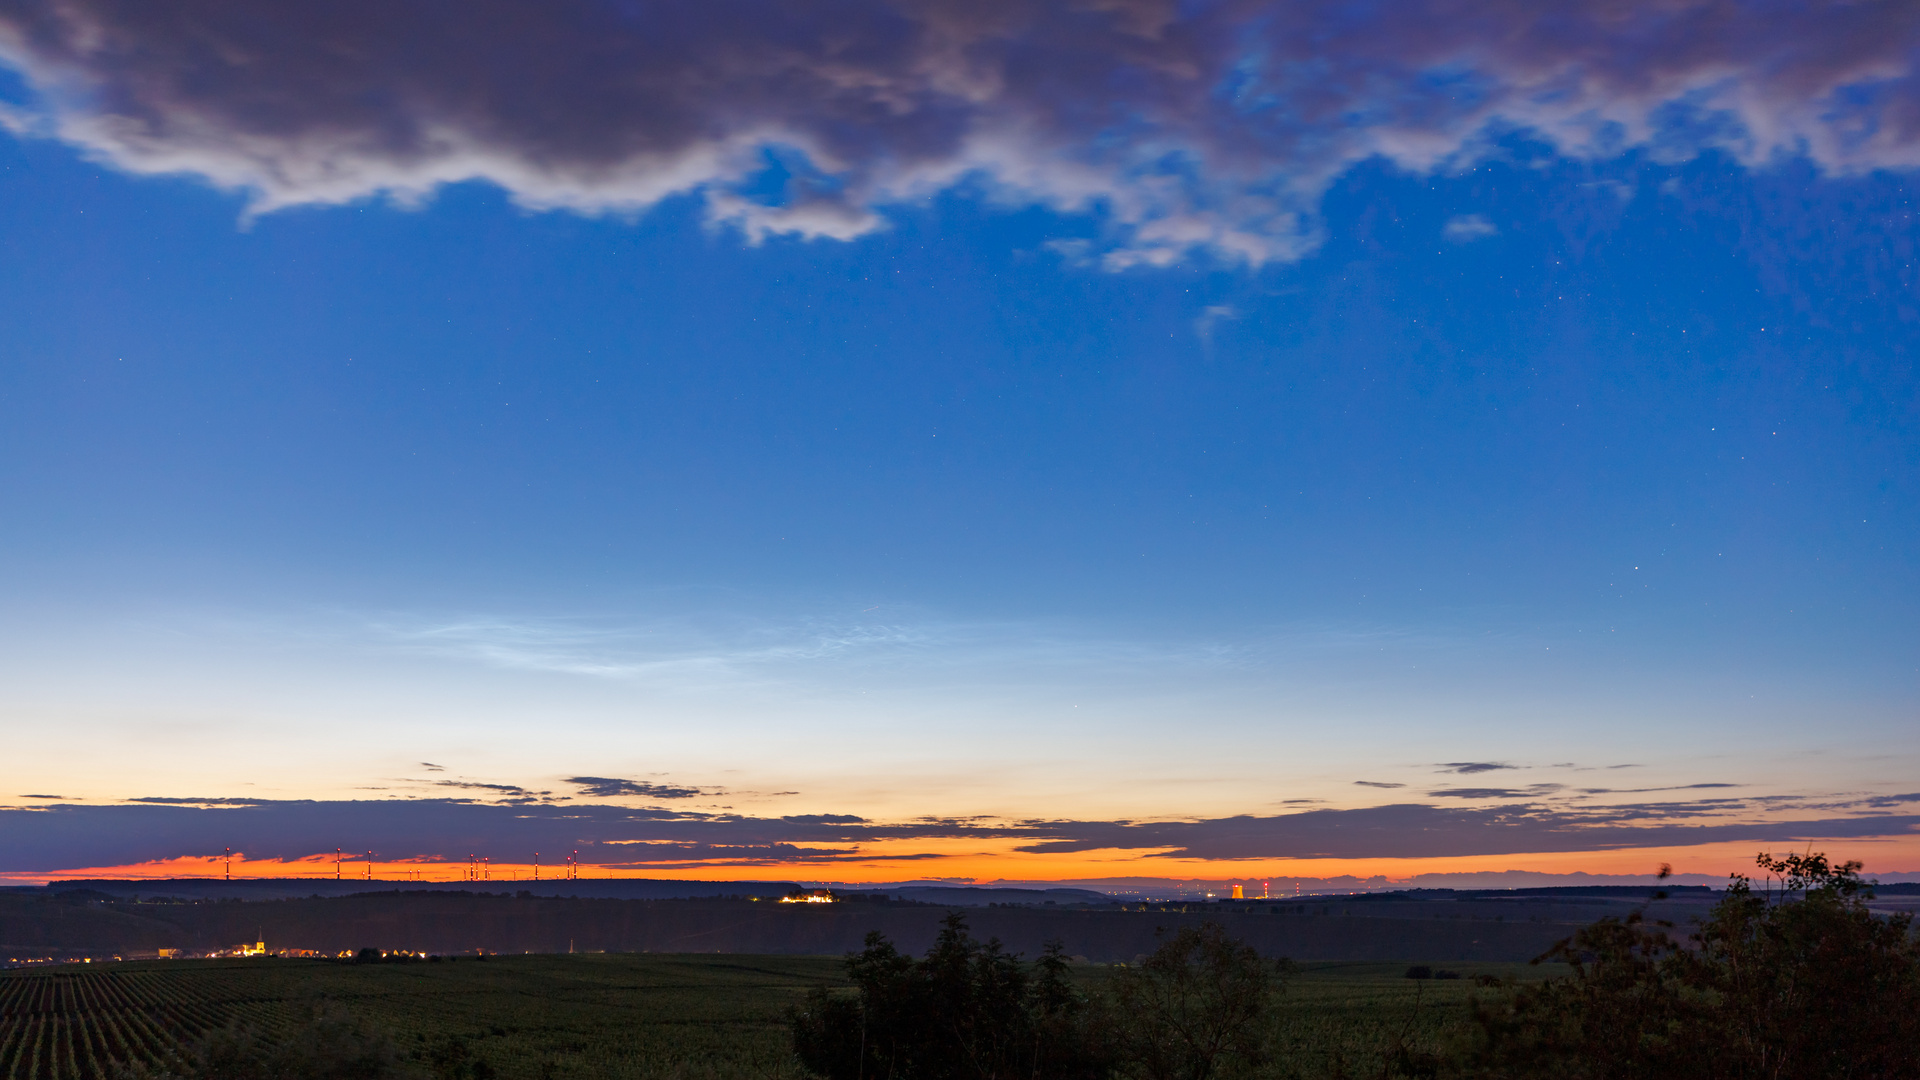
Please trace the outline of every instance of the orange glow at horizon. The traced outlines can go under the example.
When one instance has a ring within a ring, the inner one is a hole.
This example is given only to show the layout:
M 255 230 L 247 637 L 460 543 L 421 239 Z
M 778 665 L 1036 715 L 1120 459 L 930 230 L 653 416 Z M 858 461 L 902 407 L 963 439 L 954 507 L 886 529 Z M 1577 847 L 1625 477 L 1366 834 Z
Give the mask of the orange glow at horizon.
M 1422 875 L 1521 872 L 1553 874 L 1650 875 L 1664 862 L 1678 874 L 1717 876 L 1752 872 L 1755 853 L 1780 846 L 1751 842 L 1724 842 L 1697 846 L 1416 858 L 1335 858 L 1210 861 L 1113 850 L 1057 854 L 1016 852 L 1017 841 L 988 842 L 958 838 L 880 841 L 865 845 L 855 857 L 759 862 L 680 860 L 641 860 L 580 864 L 580 879 L 653 879 L 834 881 L 855 884 L 925 879 L 972 882 L 1003 880 L 1039 882 L 1126 878 L 1220 881 L 1273 881 L 1278 892 L 1283 882 L 1349 877 L 1403 883 Z M 250 859 L 234 851 L 230 863 L 232 878 L 364 881 L 380 884 L 419 882 L 510 885 L 566 879 L 565 862 L 488 860 L 465 861 L 356 859 L 327 852 L 292 860 Z M 180 878 L 220 879 L 230 874 L 227 857 L 212 855 L 28 873 L 0 871 L 0 880 L 43 882 L 96 878 L 132 880 Z M 1837 859 L 1863 860 L 1868 874 L 1920 872 L 1920 834 L 1882 838 L 1815 840 L 1810 845 Z

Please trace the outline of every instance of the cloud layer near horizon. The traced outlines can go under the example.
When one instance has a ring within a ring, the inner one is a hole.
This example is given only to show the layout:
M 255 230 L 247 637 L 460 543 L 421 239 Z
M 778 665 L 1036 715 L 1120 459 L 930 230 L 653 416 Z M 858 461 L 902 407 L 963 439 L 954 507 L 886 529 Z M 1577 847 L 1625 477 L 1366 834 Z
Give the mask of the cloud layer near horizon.
M 215 855 L 228 846 L 252 859 L 302 859 L 339 847 L 376 851 L 381 860 L 459 860 L 476 851 L 506 861 L 579 850 L 585 863 L 651 869 L 696 869 L 702 865 L 793 865 L 938 859 L 938 854 L 891 850 L 882 858 L 861 848 L 877 841 L 948 840 L 1013 841 L 1023 853 L 1060 854 L 1105 851 L 1152 859 L 1416 858 L 1683 846 L 1728 841 L 1777 842 L 1907 835 L 1920 826 L 1920 814 L 1895 812 L 1920 805 L 1920 793 L 1823 801 L 1717 798 L 1610 806 L 1552 805 L 1533 801 L 1471 808 L 1410 803 L 1174 822 L 1011 821 L 935 818 L 883 823 L 852 815 L 812 814 L 772 817 L 599 804 L 503 804 L 454 799 L 305 801 L 169 800 L 133 805 L 61 805 L 0 809 L 0 873 L 36 873 Z
M 1177 4 L 1167 0 L 953 0 L 645 5 L 598 0 L 479 0 L 458 6 L 414 0 L 263 6 L 235 0 L 0 0 L 0 58 L 25 73 L 39 100 L 14 116 L 134 173 L 187 173 L 251 195 L 256 211 L 388 194 L 407 200 L 454 181 L 489 180 L 529 207 L 632 213 L 681 193 L 701 196 L 710 217 L 747 234 L 850 238 L 884 226 L 883 208 L 962 187 L 1011 203 L 1089 214 L 1102 233 L 1078 249 L 1112 267 L 1174 261 L 1196 251 L 1256 263 L 1294 258 L 1315 244 L 1317 199 L 1336 177 L 1369 157 L 1424 171 L 1470 160 L 1515 132 L 1575 156 L 1606 157 L 1637 149 L 1670 160 L 1717 148 L 1748 164 L 1799 155 L 1840 173 L 1920 164 L 1920 7 L 1897 0 L 1760 4 L 1735 0 L 1583 0 L 1547 5 L 1501 0 Z

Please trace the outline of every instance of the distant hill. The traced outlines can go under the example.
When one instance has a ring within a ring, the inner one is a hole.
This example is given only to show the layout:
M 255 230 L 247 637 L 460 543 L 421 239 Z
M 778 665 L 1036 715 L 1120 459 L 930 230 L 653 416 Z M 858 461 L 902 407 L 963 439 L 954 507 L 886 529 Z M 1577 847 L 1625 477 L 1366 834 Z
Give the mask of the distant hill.
M 81 891 L 115 897 L 258 900 L 348 896 L 362 893 L 423 892 L 464 893 L 506 891 L 511 893 L 526 892 L 534 896 L 621 899 L 678 899 L 740 897 L 777 898 L 800 890 L 794 882 L 746 881 L 728 882 L 630 878 L 608 879 L 550 879 L 542 881 L 477 881 L 431 882 L 343 877 L 339 878 L 298 878 L 73 880 L 53 883 L 45 888 L 60 894 Z
M 1046 903 L 1044 891 L 1010 890 L 1015 900 L 941 904 L 905 897 L 825 904 L 781 904 L 767 900 L 576 898 L 534 895 L 530 889 L 496 893 L 397 889 L 336 897 L 142 899 L 100 898 L 111 893 L 96 881 L 83 890 L 17 890 L 0 895 L 0 962 L 36 959 L 153 955 L 162 948 L 196 955 L 263 940 L 270 950 L 313 950 L 329 954 L 369 947 L 434 953 L 695 952 L 834 955 L 859 948 L 867 932 L 879 931 L 916 954 L 931 945 L 947 912 L 963 909 L 977 938 L 998 938 L 1010 949 L 1032 957 L 1057 938 L 1069 954 L 1097 962 L 1130 961 L 1153 950 L 1160 931 L 1215 920 L 1267 955 L 1299 959 L 1449 962 L 1528 960 L 1599 915 L 1625 913 L 1647 904 L 1645 897 L 1547 896 L 1440 898 L 1319 897 L 1264 903 Z M 1676 897 L 1653 905 L 1649 914 L 1685 925 L 1708 907 L 1703 899 Z
M 851 898 L 875 894 L 903 900 L 957 906 L 1103 904 L 1114 903 L 1114 897 L 1092 890 L 1069 888 L 1035 889 L 953 886 L 906 886 L 881 890 L 846 890 L 844 894 Z

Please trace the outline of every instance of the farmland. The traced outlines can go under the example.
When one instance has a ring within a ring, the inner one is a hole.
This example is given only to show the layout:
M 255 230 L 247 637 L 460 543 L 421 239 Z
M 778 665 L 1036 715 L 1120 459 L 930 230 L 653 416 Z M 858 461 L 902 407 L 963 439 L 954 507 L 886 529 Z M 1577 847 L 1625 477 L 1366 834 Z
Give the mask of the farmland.
M 804 990 L 834 976 L 839 967 L 833 959 L 778 957 L 561 957 L 472 958 L 457 962 L 365 965 L 289 960 L 171 961 L 18 972 L 0 976 L 0 1076 L 10 1080 L 105 1077 L 115 1061 L 160 1061 L 187 1041 L 230 1022 L 247 1023 L 271 1034 L 309 1017 L 320 1002 L 332 1002 L 386 1029 L 407 1049 L 430 1049 L 457 1038 L 504 1076 L 743 1075 L 781 1066 L 785 1044 L 780 1012 Z
M 0 1080 L 79 1080 L 110 1075 L 116 1062 L 160 1063 L 187 1041 L 229 1023 L 250 1024 L 270 1036 L 310 1017 L 322 1002 L 332 1003 L 387 1031 L 403 1051 L 427 1063 L 454 1043 L 503 1078 L 571 1077 L 635 1078 L 786 1077 L 798 1074 L 788 1051 L 783 1011 L 809 987 L 840 982 L 838 957 L 682 955 L 467 957 L 453 962 L 360 964 L 271 959 L 172 961 L 70 966 L 0 973 Z M 1321 964 L 1307 966 L 1282 998 L 1278 1036 L 1291 1072 L 1323 1076 L 1336 1065 L 1362 1072 L 1403 1029 L 1419 1042 L 1432 1042 L 1460 1021 L 1470 982 L 1405 980 L 1403 964 Z M 1540 974 L 1524 965 L 1464 965 L 1463 973 Z M 1098 983 L 1106 968 L 1081 968 L 1082 978 Z
M 724 899 L 646 900 L 452 892 L 378 892 L 347 896 L 181 902 L 106 898 L 100 893 L 23 890 L 0 896 L 0 964 L 10 959 L 151 957 L 162 947 L 200 956 L 263 940 L 270 951 L 311 950 L 327 955 L 369 947 L 439 953 L 686 953 L 832 955 L 859 948 L 866 933 L 877 930 L 916 954 L 931 946 L 949 906 L 908 902 L 783 905 Z M 1100 962 L 1127 961 L 1155 949 L 1160 932 L 1226 918 L 1237 936 L 1268 956 L 1320 961 L 1349 960 L 1455 962 L 1525 961 L 1602 914 L 1622 914 L 1648 901 L 1637 896 L 1560 895 L 1531 897 L 1349 897 L 1231 906 L 1191 904 L 969 907 L 969 923 L 980 938 L 997 938 L 1014 950 L 1035 956 L 1048 940 L 1060 940 L 1068 953 Z M 1712 899 L 1705 896 L 1662 902 L 1650 912 L 1684 925 Z

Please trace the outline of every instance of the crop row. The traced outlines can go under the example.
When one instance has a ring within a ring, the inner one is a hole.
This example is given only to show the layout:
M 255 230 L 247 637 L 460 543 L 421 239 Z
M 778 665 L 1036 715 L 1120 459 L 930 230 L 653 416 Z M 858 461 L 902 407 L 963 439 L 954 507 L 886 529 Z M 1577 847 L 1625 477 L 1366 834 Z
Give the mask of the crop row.
M 502 1077 L 534 1077 L 556 1069 L 623 1080 L 731 1075 L 783 1075 L 788 1055 L 782 1011 L 803 989 L 838 971 L 830 962 L 779 961 L 779 970 L 744 967 L 734 958 L 629 957 L 502 959 L 487 963 L 362 965 L 253 960 L 127 963 L 109 966 L 0 972 L 0 1080 L 108 1080 L 117 1062 L 163 1064 L 208 1031 L 237 1021 L 255 1028 L 270 1041 L 300 1025 L 317 1004 L 339 1008 L 391 1037 L 402 1054 L 430 1060 L 457 1047 Z
M 114 1065 L 136 1062 L 159 1063 L 199 1033 L 243 1015 L 263 1011 L 256 1007 L 235 1009 L 196 998 L 191 989 L 154 973 L 87 972 L 14 975 L 0 980 L 0 1080 L 97 1080 L 110 1074 Z

